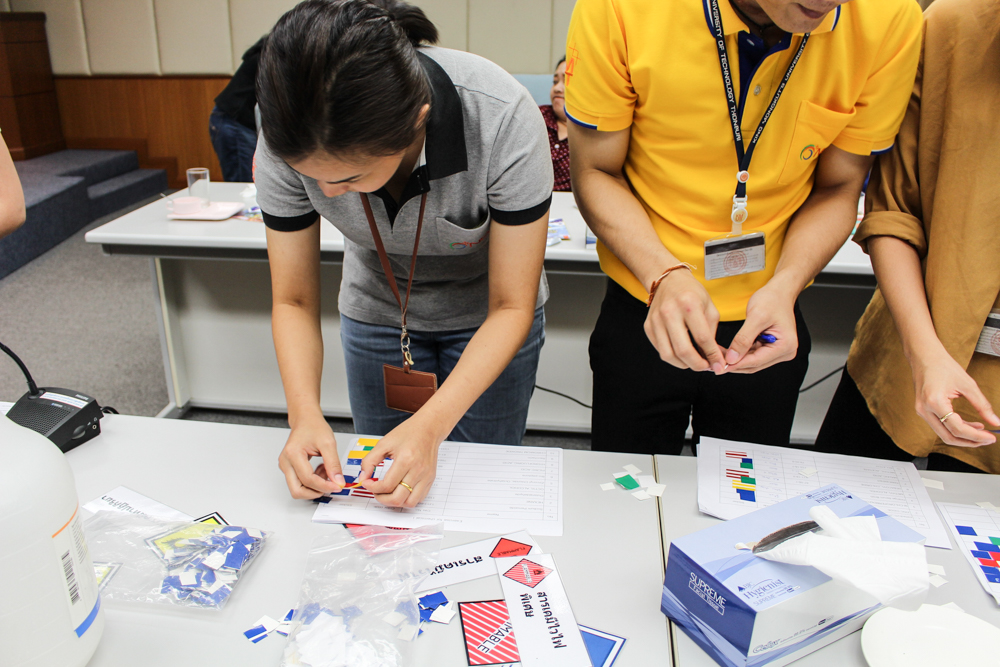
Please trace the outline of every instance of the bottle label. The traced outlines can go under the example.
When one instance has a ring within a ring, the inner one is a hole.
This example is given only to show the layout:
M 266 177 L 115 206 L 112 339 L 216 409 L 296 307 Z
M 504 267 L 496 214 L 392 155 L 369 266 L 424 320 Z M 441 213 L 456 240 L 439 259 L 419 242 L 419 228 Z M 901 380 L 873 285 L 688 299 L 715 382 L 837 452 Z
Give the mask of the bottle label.
M 100 600 L 94 571 L 77 508 L 68 522 L 52 536 L 55 553 L 63 576 L 64 588 L 72 626 L 80 638 L 90 628 L 97 616 L 100 606 Z

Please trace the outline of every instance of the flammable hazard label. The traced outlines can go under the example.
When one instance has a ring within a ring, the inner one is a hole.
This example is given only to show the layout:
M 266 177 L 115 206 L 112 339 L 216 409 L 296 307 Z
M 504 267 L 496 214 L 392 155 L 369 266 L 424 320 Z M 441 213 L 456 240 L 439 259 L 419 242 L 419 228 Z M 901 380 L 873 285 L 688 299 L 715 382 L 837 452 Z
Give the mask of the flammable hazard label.
M 501 538 L 493 550 L 490 554 L 490 558 L 497 558 L 519 556 L 524 556 L 530 553 L 533 547 L 529 545 L 518 542 L 505 538 Z
M 504 574 L 504 576 L 532 588 L 538 585 L 553 570 L 533 562 L 527 559 L 523 559 Z

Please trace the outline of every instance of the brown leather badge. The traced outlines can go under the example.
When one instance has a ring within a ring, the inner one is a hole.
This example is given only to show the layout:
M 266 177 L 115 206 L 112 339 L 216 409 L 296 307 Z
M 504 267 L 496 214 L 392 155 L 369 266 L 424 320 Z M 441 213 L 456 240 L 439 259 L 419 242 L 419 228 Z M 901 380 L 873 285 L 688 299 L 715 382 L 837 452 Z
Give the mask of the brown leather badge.
M 385 363 L 383 367 L 386 407 L 404 412 L 413 413 L 420 409 L 435 392 L 437 388 L 437 374 L 412 370 L 408 371 Z

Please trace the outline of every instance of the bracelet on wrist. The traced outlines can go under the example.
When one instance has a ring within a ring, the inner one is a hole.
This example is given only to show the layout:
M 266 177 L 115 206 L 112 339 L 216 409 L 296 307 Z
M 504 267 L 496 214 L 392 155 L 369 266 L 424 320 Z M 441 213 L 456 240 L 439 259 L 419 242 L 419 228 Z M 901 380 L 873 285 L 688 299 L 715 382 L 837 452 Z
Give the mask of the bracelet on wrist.
M 697 268 L 687 262 L 682 262 L 668 268 L 655 280 L 653 282 L 650 287 L 646 304 L 647 308 L 651 305 L 656 292 L 663 280 L 672 272 L 679 269 L 686 269 L 692 272 Z

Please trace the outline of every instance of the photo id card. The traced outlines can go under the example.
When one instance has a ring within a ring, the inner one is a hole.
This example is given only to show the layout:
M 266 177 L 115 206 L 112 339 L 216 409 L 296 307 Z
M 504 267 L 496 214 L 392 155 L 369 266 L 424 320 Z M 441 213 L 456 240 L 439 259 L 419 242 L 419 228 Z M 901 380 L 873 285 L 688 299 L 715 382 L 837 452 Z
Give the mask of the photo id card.
M 1000 357 L 1000 311 L 996 310 L 990 313 L 979 337 L 975 351 L 993 356 Z
M 754 232 L 736 236 L 731 235 L 710 240 L 705 242 L 705 280 L 711 280 L 750 273 L 762 270 L 765 266 L 765 238 L 763 232 Z

